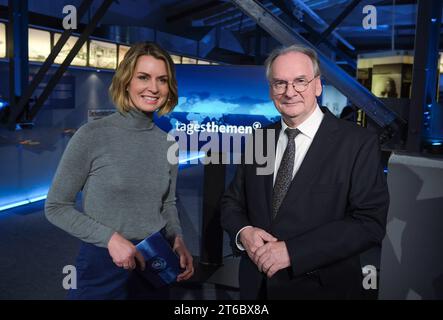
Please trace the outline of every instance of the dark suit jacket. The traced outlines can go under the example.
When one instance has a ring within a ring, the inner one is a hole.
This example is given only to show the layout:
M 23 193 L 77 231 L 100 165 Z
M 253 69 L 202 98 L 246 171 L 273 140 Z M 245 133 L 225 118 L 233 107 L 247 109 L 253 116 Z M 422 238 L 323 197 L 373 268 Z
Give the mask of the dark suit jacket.
M 268 299 L 307 299 L 330 298 L 334 299 L 359 298 L 362 292 L 362 275 L 359 254 L 374 246 L 380 245 L 385 233 L 386 220 L 389 198 L 386 181 L 381 163 L 380 150 L 377 135 L 352 123 L 338 119 L 325 108 L 321 108 L 325 115 L 300 168 L 293 179 L 286 196 L 275 219 L 271 219 L 271 208 L 273 184 L 273 175 L 256 175 L 257 163 L 238 165 L 236 175 L 221 201 L 222 225 L 234 241 L 237 232 L 243 227 L 249 225 L 261 228 L 286 243 L 292 266 L 276 273 L 272 278 L 268 279 L 244 253 L 241 259 L 239 274 L 241 299 L 256 299 L 262 283 L 266 285 Z M 275 129 L 276 140 L 282 125 L 278 122 L 263 130 Z

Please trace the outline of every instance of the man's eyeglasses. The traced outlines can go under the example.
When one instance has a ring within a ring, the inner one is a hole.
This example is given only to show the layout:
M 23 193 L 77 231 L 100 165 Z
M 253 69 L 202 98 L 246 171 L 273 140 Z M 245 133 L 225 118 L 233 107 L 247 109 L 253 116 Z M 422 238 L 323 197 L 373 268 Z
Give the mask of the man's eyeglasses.
M 300 93 L 305 91 L 310 83 L 318 76 L 314 76 L 314 78 L 308 81 L 308 80 L 304 78 L 296 79 L 295 80 L 290 82 L 283 80 L 275 80 L 271 82 L 271 86 L 275 94 L 282 94 L 286 92 L 289 84 L 291 84 L 294 90 Z

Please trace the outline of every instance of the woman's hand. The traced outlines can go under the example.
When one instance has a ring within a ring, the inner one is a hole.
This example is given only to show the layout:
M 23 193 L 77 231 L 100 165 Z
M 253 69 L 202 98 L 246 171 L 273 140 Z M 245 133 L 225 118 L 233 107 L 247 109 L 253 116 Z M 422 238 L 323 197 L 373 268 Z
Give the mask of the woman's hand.
M 133 270 L 136 266 L 136 259 L 140 264 L 141 269 L 144 270 L 145 266 L 145 262 L 142 255 L 131 242 L 127 240 L 122 236 L 119 233 L 115 232 L 110 239 L 108 243 L 108 249 L 109 253 L 112 258 L 114 263 L 119 267 L 123 267 L 124 269 L 128 269 Z
M 189 279 L 194 273 L 193 260 L 193 259 L 185 244 L 183 240 L 180 236 L 176 236 L 174 241 L 173 250 L 179 255 L 181 268 L 185 269 L 185 271 L 177 276 L 177 282 Z

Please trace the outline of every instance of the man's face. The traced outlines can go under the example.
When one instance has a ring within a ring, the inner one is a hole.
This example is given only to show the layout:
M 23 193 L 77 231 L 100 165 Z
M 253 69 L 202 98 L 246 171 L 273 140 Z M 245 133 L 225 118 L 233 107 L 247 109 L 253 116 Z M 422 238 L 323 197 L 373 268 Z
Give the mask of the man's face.
M 306 54 L 295 52 L 290 52 L 276 58 L 272 64 L 271 69 L 270 90 L 270 94 L 275 106 L 282 116 L 287 125 L 294 127 L 300 124 L 314 112 L 317 103 L 316 97 L 320 96 L 322 89 L 320 78 L 318 77 L 314 79 L 315 76 L 311 59 Z M 288 82 L 287 89 L 283 93 L 275 91 L 272 84 L 276 81 L 284 81 Z M 303 90 L 303 92 L 297 92 L 291 83 L 298 83 L 303 82 L 303 78 L 307 82 L 311 80 Z

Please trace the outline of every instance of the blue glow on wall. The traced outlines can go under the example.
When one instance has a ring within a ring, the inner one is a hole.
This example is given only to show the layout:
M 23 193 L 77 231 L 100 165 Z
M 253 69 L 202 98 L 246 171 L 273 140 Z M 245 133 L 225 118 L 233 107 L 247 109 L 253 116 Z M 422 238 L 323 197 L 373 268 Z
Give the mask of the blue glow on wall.
M 46 195 L 44 195 L 40 196 L 31 198 L 27 198 L 23 200 L 7 204 L 1 205 L 0 207 L 0 211 L 3 211 L 21 206 L 36 202 L 41 201 L 46 199 Z
M 0 212 L 15 208 L 21 206 L 27 205 L 35 202 L 45 200 L 50 186 L 49 183 L 45 185 L 26 192 L 19 188 L 10 188 L 8 194 L 2 196 L 0 200 Z M 205 157 L 205 153 L 201 152 L 181 152 L 179 155 L 179 168 L 182 169 L 191 165 L 192 160 L 200 159 Z

